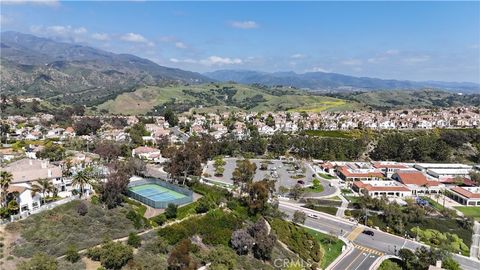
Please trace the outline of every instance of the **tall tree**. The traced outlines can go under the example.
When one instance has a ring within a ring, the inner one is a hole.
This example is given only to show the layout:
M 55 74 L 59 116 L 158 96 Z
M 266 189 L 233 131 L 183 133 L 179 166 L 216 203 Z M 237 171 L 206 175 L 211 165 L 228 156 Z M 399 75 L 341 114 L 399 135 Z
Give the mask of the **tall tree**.
M 179 180 L 182 178 L 182 184 L 184 184 L 187 179 L 189 175 L 195 175 L 197 176 L 201 174 L 201 153 L 199 152 L 197 143 L 195 142 L 188 141 L 185 145 L 179 148 L 174 150 L 173 154 L 168 163 L 166 167 L 167 172 L 171 175 L 172 178 Z
M 241 160 L 237 162 L 237 166 L 233 172 L 232 177 L 233 180 L 235 184 L 240 186 L 242 194 L 252 182 L 257 168 L 256 164 L 247 159 L 243 160 Z
M 6 203 L 6 199 L 8 191 L 8 189 L 13 179 L 13 175 L 10 173 L 6 171 L 1 171 L 0 174 L 0 184 L 1 194 L 1 198 L 0 202 L 3 207 Z
M 268 202 L 268 200 L 270 196 L 270 187 L 269 189 L 270 181 L 268 180 L 261 180 L 263 181 L 256 182 L 250 185 L 249 191 L 249 195 L 247 199 L 249 210 L 252 214 L 262 213 L 265 209 Z
M 44 179 L 39 179 L 32 185 L 32 189 L 33 193 L 34 193 L 38 192 L 42 194 L 42 203 L 45 204 L 46 200 L 46 194 L 54 191 L 56 189 L 55 188 L 53 184 L 49 179 L 43 178 Z
M 94 179 L 93 175 L 93 171 L 92 167 L 89 166 L 84 169 L 78 172 L 73 176 L 72 183 L 73 186 L 78 186 L 80 190 L 79 199 L 80 197 L 81 199 L 84 194 L 85 188 L 85 186 L 90 185 L 92 184 Z

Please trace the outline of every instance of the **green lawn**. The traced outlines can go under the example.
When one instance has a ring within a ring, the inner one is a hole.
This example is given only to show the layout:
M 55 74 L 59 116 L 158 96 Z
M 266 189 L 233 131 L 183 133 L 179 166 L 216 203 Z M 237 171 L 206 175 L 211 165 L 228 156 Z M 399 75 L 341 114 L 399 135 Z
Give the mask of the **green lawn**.
M 335 177 L 328 174 L 320 173 L 318 173 L 319 176 L 323 178 L 328 180 L 332 179 L 336 179 Z
M 306 205 L 305 207 L 313 210 L 326 213 L 332 215 L 336 215 L 337 211 L 337 207 L 330 206 L 326 206 L 310 205 Z
M 456 209 L 462 212 L 465 216 L 469 217 L 473 217 L 475 220 L 480 221 L 480 207 L 464 206 L 457 206 Z
M 319 193 L 324 191 L 324 187 L 321 185 L 320 185 L 316 187 L 313 186 L 307 187 L 304 189 L 306 193 L 307 192 L 315 192 Z
M 325 253 L 323 259 L 321 263 L 321 269 L 324 269 L 334 261 L 342 252 L 342 246 L 344 245 L 343 241 L 342 241 L 337 238 L 333 236 L 324 234 L 311 229 L 306 228 L 307 231 L 314 236 L 314 238 L 318 240 L 322 245 L 325 251 Z
M 441 211 L 445 208 L 439 203 L 438 203 L 434 200 L 428 197 L 422 196 L 421 198 L 427 201 L 430 205 L 432 207 L 439 211 Z

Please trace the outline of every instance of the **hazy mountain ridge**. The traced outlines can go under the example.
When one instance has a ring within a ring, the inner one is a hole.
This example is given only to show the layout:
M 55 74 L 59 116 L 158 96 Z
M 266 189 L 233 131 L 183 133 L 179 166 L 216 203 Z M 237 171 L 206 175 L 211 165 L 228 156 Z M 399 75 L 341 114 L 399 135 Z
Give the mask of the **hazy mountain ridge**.
M 300 88 L 308 88 L 314 90 L 343 90 L 347 89 L 356 90 L 389 90 L 433 88 L 468 93 L 476 93 L 480 92 L 480 85 L 468 82 L 448 82 L 428 81 L 422 82 L 399 80 L 392 80 L 364 77 L 357 77 L 335 73 L 315 72 L 309 72 L 300 74 L 293 72 L 276 72 L 270 73 L 247 70 L 216 70 L 218 71 L 204 73 L 204 75 L 219 81 L 234 81 L 239 83 L 250 84 L 256 83 L 268 85 L 283 85 L 292 86 Z
M 200 83 L 212 80 L 198 73 L 161 66 L 149 60 L 127 54 L 116 54 L 86 46 L 61 42 L 16 32 L 1 32 L 1 69 L 0 74 L 2 78 L 1 91 L 7 93 L 32 95 L 44 98 L 53 98 L 66 103 L 74 103 L 97 104 L 112 98 L 126 91 L 130 91 L 137 86 L 148 85 L 165 85 L 171 83 Z

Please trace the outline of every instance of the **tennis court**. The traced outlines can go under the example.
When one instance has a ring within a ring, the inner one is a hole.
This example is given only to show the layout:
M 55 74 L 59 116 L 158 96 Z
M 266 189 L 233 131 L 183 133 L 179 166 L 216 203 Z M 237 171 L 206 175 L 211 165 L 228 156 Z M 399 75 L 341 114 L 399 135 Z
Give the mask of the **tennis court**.
M 165 208 L 171 203 L 178 205 L 181 205 L 192 202 L 193 198 L 193 194 L 191 190 L 157 179 L 143 179 L 143 180 L 132 182 L 129 185 L 128 195 L 133 198 L 143 203 L 155 208 Z
M 182 198 L 187 196 L 182 194 L 155 184 L 147 184 L 145 185 L 137 186 L 130 189 L 132 191 L 142 196 L 150 199 L 154 201 L 158 201 L 163 202 L 170 201 L 176 199 Z

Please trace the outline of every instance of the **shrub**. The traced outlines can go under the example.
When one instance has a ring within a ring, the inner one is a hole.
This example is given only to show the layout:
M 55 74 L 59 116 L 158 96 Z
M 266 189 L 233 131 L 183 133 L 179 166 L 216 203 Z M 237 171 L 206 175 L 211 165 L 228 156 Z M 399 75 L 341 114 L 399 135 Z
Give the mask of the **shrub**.
M 167 207 L 165 211 L 165 215 L 167 219 L 177 218 L 177 210 L 178 208 L 176 204 L 170 203 Z
M 226 269 L 231 270 L 236 269 L 236 263 L 237 265 L 236 257 L 235 253 L 230 249 L 224 246 L 216 246 L 215 248 L 211 250 L 207 256 L 207 261 L 211 263 L 210 267 L 217 269 Z
M 135 248 L 137 248 L 141 246 L 141 238 L 136 233 L 132 232 L 131 232 L 128 237 L 127 244 Z
M 77 212 L 80 216 L 84 216 L 85 215 L 88 213 L 88 209 L 87 205 L 83 202 L 80 202 L 77 206 Z
M 44 253 L 36 253 L 29 261 L 23 262 L 17 265 L 17 269 L 20 270 L 57 270 L 58 266 L 56 259 Z
M 86 255 L 87 257 L 94 261 L 100 261 L 101 253 L 102 253 L 102 249 L 99 247 L 92 247 L 87 250 Z
M 161 214 L 159 215 L 158 215 L 152 218 L 152 219 L 156 224 L 160 226 L 164 224 L 165 223 L 167 219 L 165 215 L 166 214 Z
M 238 218 L 234 213 L 225 213 L 220 210 L 214 210 L 209 212 L 205 215 L 200 217 L 194 217 L 158 230 L 159 235 L 165 239 L 170 245 L 175 244 L 185 238 L 195 235 L 201 236 L 204 243 L 208 245 L 216 245 L 220 244 L 224 245 L 228 245 L 232 232 L 240 227 L 242 223 L 242 219 Z
M 161 237 L 158 236 L 154 238 L 146 241 L 143 246 L 143 250 L 155 254 L 166 254 L 168 251 L 168 243 Z
M 168 259 L 168 269 L 173 270 L 192 270 L 197 268 L 195 261 L 191 258 L 189 254 L 193 245 L 189 239 L 184 239 L 175 246 L 170 255 Z
M 132 221 L 135 228 L 138 229 L 142 228 L 143 226 L 143 220 L 142 216 L 140 216 L 137 212 L 133 210 L 129 210 L 126 215 L 127 218 Z
M 286 244 L 291 250 L 299 255 L 303 259 L 307 261 L 312 260 L 316 262 L 320 262 L 323 257 L 323 250 L 318 241 L 310 234 L 305 229 L 294 224 L 277 218 L 274 218 L 270 223 L 272 228 L 278 236 L 279 240 Z
M 196 213 L 205 213 L 209 211 L 211 209 L 215 207 L 215 203 L 208 198 L 206 197 L 202 197 L 198 202 L 198 204 L 195 209 Z
M 102 245 L 101 250 L 100 262 L 105 268 L 110 269 L 121 269 L 129 260 L 133 258 L 133 253 L 132 248 L 117 242 L 110 241 Z
M 75 245 L 70 245 L 67 250 L 65 255 L 65 259 L 70 262 L 73 263 L 74 263 L 80 260 L 80 256 Z

